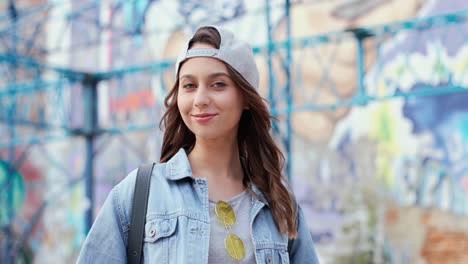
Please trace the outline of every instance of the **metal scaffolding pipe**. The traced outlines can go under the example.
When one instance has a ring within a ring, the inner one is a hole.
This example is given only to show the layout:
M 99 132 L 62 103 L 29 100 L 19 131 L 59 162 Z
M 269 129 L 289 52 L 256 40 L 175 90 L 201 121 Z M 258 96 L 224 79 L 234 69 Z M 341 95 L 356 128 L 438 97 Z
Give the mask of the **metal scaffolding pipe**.
M 86 161 L 85 168 L 85 191 L 89 206 L 86 211 L 85 219 L 86 223 L 86 234 L 90 229 L 93 223 L 94 193 L 94 151 L 95 139 L 98 133 L 98 115 L 97 111 L 98 107 L 97 84 L 100 81 L 91 75 L 87 75 L 83 82 L 83 106 L 84 112 L 83 119 L 84 117 L 83 128 L 86 146 L 85 161 Z

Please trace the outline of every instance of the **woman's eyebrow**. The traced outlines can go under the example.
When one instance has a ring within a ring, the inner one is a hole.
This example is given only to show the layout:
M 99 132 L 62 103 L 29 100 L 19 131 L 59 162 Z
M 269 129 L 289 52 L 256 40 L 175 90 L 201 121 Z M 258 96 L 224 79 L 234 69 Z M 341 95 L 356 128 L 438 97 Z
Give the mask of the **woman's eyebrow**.
M 185 74 L 179 77 L 179 79 L 181 79 L 188 78 L 186 79 L 194 78 L 194 76 L 190 74 Z
M 213 73 L 208 76 L 212 78 L 217 77 L 224 77 L 222 76 L 229 78 L 231 77 L 226 73 L 224 72 L 216 72 L 218 73 Z

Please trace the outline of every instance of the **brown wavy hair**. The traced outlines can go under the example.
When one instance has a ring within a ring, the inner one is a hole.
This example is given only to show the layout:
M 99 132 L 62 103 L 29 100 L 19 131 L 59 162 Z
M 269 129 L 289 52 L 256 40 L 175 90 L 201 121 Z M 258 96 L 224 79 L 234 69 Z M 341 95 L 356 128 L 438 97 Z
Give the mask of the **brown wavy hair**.
M 281 233 L 286 234 L 291 238 L 296 237 L 297 233 L 295 217 L 296 207 L 294 209 L 293 196 L 285 185 L 286 181 L 281 172 L 284 165 L 284 156 L 273 140 L 270 133 L 272 116 L 270 115 L 265 101 L 251 85 L 233 68 L 229 64 L 225 63 L 229 75 L 238 88 L 240 88 L 248 109 L 244 110 L 241 116 L 237 137 L 241 164 L 245 174 L 244 184 L 252 183 L 258 187 L 268 201 L 275 222 Z M 160 162 L 166 162 L 176 154 L 180 148 L 184 148 L 189 154 L 193 148 L 196 140 L 195 136 L 185 124 L 182 119 L 177 104 L 179 80 L 178 75 L 175 83 L 164 101 L 167 110 L 163 116 L 159 128 L 165 127 Z M 206 43 L 216 48 L 220 48 L 221 38 L 219 33 L 214 27 L 203 27 L 198 29 L 189 42 L 189 49 L 196 43 Z

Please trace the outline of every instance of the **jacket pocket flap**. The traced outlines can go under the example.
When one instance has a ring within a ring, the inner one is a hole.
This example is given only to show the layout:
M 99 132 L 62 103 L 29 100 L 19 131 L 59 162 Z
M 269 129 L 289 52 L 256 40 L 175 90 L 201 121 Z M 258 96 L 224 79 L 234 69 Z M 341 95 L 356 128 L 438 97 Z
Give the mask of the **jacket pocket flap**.
M 256 248 L 260 250 L 265 249 L 273 249 L 283 251 L 287 251 L 287 244 L 279 242 L 258 242 L 256 246 Z
M 173 218 L 169 219 L 154 219 L 145 223 L 145 236 L 144 241 L 147 242 L 154 242 L 163 237 L 167 237 L 173 234 L 175 231 L 177 223 L 177 218 Z

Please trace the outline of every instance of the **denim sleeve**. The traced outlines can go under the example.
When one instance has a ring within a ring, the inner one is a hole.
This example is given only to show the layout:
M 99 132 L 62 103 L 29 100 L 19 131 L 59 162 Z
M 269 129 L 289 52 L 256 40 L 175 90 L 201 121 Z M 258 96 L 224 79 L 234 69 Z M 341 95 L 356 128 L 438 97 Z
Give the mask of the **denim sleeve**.
M 289 246 L 290 250 L 289 254 L 290 258 L 290 263 L 293 264 L 297 263 L 304 264 L 314 264 L 319 263 L 315 250 L 310 232 L 305 222 L 303 213 L 300 205 L 299 208 L 296 222 L 297 226 L 298 233 L 296 238 L 289 241 L 290 245 Z
M 92 227 L 89 232 L 81 250 L 77 263 L 81 264 L 94 263 L 126 263 L 126 239 L 128 228 L 125 224 L 124 226 L 122 219 L 124 218 L 121 204 L 118 193 L 118 185 L 112 189 L 97 216 Z

